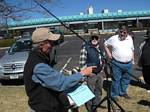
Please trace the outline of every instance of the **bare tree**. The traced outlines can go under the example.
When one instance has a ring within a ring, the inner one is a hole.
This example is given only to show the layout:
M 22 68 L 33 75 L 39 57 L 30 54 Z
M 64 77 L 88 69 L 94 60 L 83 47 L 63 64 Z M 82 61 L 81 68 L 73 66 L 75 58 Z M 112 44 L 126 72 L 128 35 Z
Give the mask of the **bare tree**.
M 31 18 L 31 16 L 35 13 L 39 13 L 44 15 L 47 16 L 47 14 L 34 3 L 35 0 L 15 0 L 15 4 L 13 1 L 14 0 L 9 1 L 11 0 L 0 0 L 0 30 L 6 30 L 8 34 L 8 22 L 14 20 L 12 21 L 17 21 Z M 36 0 L 37 1 L 41 4 L 48 6 L 55 0 Z
M 5 19 L 8 18 L 6 19 L 11 19 L 16 20 L 30 18 L 30 14 L 27 13 L 40 13 L 45 14 L 45 12 L 36 5 L 34 1 L 36 1 L 43 5 L 47 6 L 47 7 L 51 6 L 49 5 L 53 3 L 52 2 L 54 3 L 58 0 L 14 0 L 17 2 L 15 3 L 14 4 L 13 0 L 11 0 L 13 2 L 10 2 L 10 0 L 4 0 L 0 0 L 0 16 Z

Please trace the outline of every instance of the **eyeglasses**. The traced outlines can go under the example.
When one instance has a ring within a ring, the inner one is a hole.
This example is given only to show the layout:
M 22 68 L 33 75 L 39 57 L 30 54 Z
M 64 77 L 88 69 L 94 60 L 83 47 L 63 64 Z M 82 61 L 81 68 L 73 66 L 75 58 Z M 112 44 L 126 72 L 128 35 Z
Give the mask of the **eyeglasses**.
M 120 31 L 120 33 L 127 34 L 127 32 L 123 30 L 124 31 Z
M 97 36 L 93 36 L 92 35 L 91 40 L 95 40 L 93 39 L 98 40 L 98 37 Z

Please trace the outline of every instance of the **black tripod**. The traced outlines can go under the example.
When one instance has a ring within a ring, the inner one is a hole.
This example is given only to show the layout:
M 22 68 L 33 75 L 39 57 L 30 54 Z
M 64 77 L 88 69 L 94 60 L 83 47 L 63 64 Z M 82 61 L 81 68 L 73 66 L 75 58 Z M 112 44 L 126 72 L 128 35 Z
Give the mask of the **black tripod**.
M 109 80 L 108 79 L 110 74 L 108 72 L 108 65 L 111 73 L 111 69 L 110 66 L 112 65 L 108 64 L 104 66 L 104 71 L 106 75 L 106 82 L 107 80 L 106 90 L 107 94 L 106 95 L 101 101 L 97 107 L 93 109 L 94 111 L 99 107 L 100 107 L 101 104 L 105 101 L 107 101 L 107 104 L 108 112 L 111 112 L 111 110 L 114 112 L 116 112 L 115 107 L 113 103 L 114 103 L 118 106 L 121 111 L 121 112 L 125 112 L 125 110 L 111 97 L 110 92 L 110 84 L 108 84 Z

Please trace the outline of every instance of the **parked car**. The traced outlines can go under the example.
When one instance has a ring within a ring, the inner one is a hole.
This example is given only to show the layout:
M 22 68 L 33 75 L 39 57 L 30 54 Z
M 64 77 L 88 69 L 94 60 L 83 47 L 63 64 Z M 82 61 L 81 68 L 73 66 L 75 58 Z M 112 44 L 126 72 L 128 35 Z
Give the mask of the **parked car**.
M 23 76 L 24 66 L 28 57 L 29 51 L 31 50 L 32 46 L 32 44 L 31 37 L 24 37 L 26 38 L 21 38 L 16 41 L 10 48 L 4 56 L 0 58 L 0 79 L 2 84 L 6 84 L 8 80 L 21 79 L 23 79 Z M 52 52 L 50 58 L 51 56 L 51 60 L 53 64 L 56 63 L 56 52 L 55 47 Z
M 20 38 L 22 39 L 18 39 L 10 48 L 7 52 L 0 60 L 0 79 L 2 84 L 5 83 L 5 80 L 19 79 L 23 79 L 23 72 L 25 63 L 28 57 L 28 54 L 32 46 L 31 38 Z

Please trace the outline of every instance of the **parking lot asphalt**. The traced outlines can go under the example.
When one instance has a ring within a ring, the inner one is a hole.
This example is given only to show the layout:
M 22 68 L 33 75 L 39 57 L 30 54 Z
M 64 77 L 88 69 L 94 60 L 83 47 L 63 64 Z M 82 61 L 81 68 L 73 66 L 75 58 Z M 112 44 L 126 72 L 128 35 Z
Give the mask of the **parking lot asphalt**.
M 60 70 L 65 64 L 70 57 L 72 58 L 70 62 L 66 68 L 70 70 L 78 66 L 79 66 L 79 57 L 80 51 L 83 41 L 77 37 L 75 36 L 71 38 L 65 38 L 65 41 L 67 41 L 64 45 L 60 47 L 58 45 L 57 53 L 58 51 L 58 64 L 54 67 L 58 70 Z M 139 49 L 140 43 L 145 39 L 144 35 L 145 37 L 145 32 L 136 32 L 135 35 L 134 43 L 135 51 L 135 65 L 133 65 L 133 75 L 137 77 L 141 76 L 141 70 L 137 65 L 138 57 L 139 53 Z M 103 46 L 104 40 L 105 39 L 109 38 L 109 35 L 102 35 L 100 38 L 100 46 Z M 89 36 L 83 36 L 84 39 L 88 40 Z
M 71 58 L 70 62 L 67 64 L 66 68 L 67 70 L 71 70 L 76 67 L 79 66 L 79 59 L 80 51 L 83 41 L 77 37 L 75 36 L 68 36 L 70 37 L 65 37 L 65 41 L 63 43 L 56 47 L 57 53 L 57 64 L 53 67 L 56 69 L 60 71 L 67 62 L 68 59 Z M 133 75 L 137 77 L 141 76 L 141 71 L 137 65 L 137 63 L 139 47 L 140 44 L 144 39 L 145 32 L 136 32 L 135 35 L 134 45 L 135 47 L 135 65 L 133 67 Z M 104 39 L 106 39 L 110 37 L 109 35 L 102 35 L 100 38 L 100 45 L 103 46 Z M 4 55 L 5 51 L 5 49 L 0 49 L 0 58 Z M 90 39 L 89 38 L 89 36 L 85 35 L 87 36 L 82 35 L 82 37 L 86 40 Z

